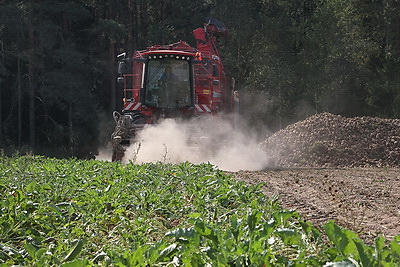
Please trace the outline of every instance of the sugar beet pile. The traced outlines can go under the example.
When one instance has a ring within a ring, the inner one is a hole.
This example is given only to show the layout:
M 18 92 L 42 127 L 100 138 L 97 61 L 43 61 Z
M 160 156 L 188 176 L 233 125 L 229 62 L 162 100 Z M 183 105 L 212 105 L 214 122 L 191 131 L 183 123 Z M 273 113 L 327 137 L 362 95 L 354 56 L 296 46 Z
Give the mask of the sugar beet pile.
M 400 167 L 400 119 L 387 119 L 368 117 L 362 117 L 346 118 L 341 116 L 328 113 L 321 113 L 310 117 L 304 120 L 291 125 L 274 134 L 268 138 L 261 144 L 263 149 L 267 154 L 271 166 L 280 167 Z

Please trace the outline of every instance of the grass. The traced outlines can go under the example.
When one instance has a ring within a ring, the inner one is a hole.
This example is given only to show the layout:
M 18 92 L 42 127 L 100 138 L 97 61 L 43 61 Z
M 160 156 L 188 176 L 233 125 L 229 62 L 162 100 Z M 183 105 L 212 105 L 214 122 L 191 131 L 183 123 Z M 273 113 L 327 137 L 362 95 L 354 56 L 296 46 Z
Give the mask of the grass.
M 400 252 L 399 235 L 390 243 L 382 238 L 378 238 L 374 246 L 367 246 L 352 232 L 341 228 L 332 222 L 326 224 L 324 233 L 320 233 L 311 223 L 302 221 L 296 211 L 283 210 L 275 199 L 270 199 L 260 191 L 260 185 L 249 185 L 235 180 L 210 164 L 194 165 L 188 162 L 176 165 L 158 163 L 138 165 L 69 159 L 62 160 L 31 156 L 18 157 L 0 157 L 0 258 L 0 266 L 20 265 L 31 266 L 146 266 L 150 265 L 209 266 L 258 266 L 262 265 L 287 266 L 322 266 L 333 263 L 359 264 L 359 266 L 384 266 L 388 264 L 398 264 Z M 325 234 L 331 243 L 326 244 L 322 241 Z

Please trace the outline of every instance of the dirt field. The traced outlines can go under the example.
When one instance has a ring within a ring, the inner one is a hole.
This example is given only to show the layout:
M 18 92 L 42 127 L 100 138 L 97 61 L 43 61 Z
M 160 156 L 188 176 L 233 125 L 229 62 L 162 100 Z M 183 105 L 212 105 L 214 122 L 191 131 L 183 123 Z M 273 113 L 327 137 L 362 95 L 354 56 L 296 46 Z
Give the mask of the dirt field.
M 342 226 L 358 233 L 365 242 L 371 242 L 377 235 L 382 235 L 389 239 L 400 233 L 400 169 L 396 168 L 301 168 L 297 169 L 289 169 L 258 171 L 242 171 L 233 173 L 235 178 L 251 183 L 266 182 L 262 189 L 267 196 L 279 195 L 279 202 L 284 208 L 297 210 L 305 220 L 311 221 L 318 228 L 330 219 Z

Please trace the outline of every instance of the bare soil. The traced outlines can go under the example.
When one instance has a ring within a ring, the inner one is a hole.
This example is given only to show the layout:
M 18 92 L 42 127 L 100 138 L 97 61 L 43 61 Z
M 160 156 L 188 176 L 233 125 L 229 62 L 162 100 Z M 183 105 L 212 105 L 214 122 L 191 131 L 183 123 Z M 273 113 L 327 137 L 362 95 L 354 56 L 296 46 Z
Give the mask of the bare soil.
M 329 220 L 333 220 L 338 224 L 357 233 L 368 244 L 381 234 L 390 240 L 396 235 L 400 233 L 400 168 L 297 168 L 295 169 L 274 169 L 263 171 L 240 171 L 233 174 L 235 178 L 253 184 L 264 182 L 262 189 L 267 196 L 278 196 L 282 207 L 288 209 L 295 209 L 301 214 L 303 219 L 310 221 L 319 228 Z
M 282 207 L 289 209 L 296 209 L 304 219 L 310 221 L 319 228 L 329 220 L 333 220 L 338 224 L 357 233 L 367 242 L 373 241 L 377 235 L 382 235 L 389 239 L 400 233 L 400 119 L 390 119 L 371 117 L 357 117 L 349 118 L 328 113 L 320 113 L 290 125 L 268 137 L 261 145 L 271 166 L 277 169 L 255 172 L 243 171 L 233 174 L 236 178 L 251 183 L 266 182 L 262 188 L 266 195 L 279 197 Z

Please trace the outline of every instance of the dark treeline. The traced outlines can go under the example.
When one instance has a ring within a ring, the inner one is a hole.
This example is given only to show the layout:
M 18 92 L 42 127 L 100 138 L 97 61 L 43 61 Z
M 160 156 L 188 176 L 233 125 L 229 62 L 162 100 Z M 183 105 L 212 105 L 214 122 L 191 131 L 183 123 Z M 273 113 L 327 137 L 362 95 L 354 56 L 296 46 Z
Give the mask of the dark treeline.
M 92 0 L 56 1 L 52 0 L 30 1 L 0 1 L 0 146 L 7 151 L 26 151 L 53 156 L 70 156 L 87 157 L 96 152 L 97 146 L 106 144 L 113 127 L 112 110 L 120 109 L 120 91 L 115 82 L 116 55 L 124 51 L 128 52 L 154 44 L 164 44 L 182 40 L 195 45 L 190 31 L 202 25 L 207 17 L 214 17 L 224 22 L 231 32 L 231 38 L 223 43 L 225 61 L 236 80 L 241 96 L 241 109 L 244 119 L 258 129 L 262 125 L 274 130 L 318 112 L 326 111 L 347 116 L 361 116 L 400 117 L 400 2 L 396 0 L 231 0 L 119 0 L 104 1 Z

